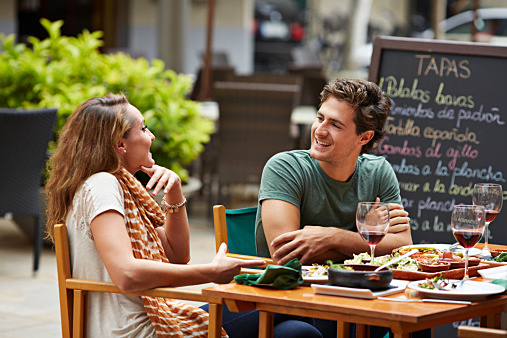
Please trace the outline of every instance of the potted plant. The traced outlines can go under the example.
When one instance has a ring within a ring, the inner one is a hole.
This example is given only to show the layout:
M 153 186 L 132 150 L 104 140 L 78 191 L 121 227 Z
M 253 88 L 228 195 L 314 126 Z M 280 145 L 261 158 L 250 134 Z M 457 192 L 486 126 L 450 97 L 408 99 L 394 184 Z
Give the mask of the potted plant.
M 214 129 L 213 122 L 200 117 L 200 103 L 187 99 L 187 95 L 192 89 L 192 79 L 188 76 L 166 69 L 163 61 L 155 59 L 150 62 L 143 58 L 135 59 L 124 53 L 108 54 L 100 53 L 99 48 L 103 43 L 101 31 L 90 32 L 85 30 L 77 37 L 62 36 L 60 30 L 64 21 L 51 22 L 43 18 L 40 23 L 47 30 L 49 37 L 42 40 L 32 37 L 28 40 L 31 46 L 21 43 L 16 43 L 14 35 L 6 36 L 0 33 L 0 94 L 0 107 L 15 108 L 53 107 L 58 109 L 58 116 L 55 134 L 55 141 L 66 119 L 80 103 L 93 96 L 102 96 L 108 93 L 124 93 L 131 103 L 143 113 L 147 125 L 156 137 L 151 149 L 153 156 L 157 163 L 174 171 L 186 182 L 189 177 L 187 167 L 202 151 Z

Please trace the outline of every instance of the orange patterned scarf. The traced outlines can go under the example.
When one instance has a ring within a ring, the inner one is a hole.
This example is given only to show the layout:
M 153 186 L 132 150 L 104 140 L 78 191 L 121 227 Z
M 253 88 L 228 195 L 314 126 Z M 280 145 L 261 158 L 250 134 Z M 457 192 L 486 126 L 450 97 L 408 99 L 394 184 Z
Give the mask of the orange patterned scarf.
M 165 216 L 160 207 L 136 178 L 124 168 L 115 174 L 123 190 L 127 229 L 131 242 L 135 259 L 147 259 L 161 262 L 169 263 L 155 228 L 165 224 Z M 170 299 L 155 297 L 141 296 L 143 304 L 158 337 L 208 337 L 208 313 L 202 309 Z M 227 337 L 226 331 L 222 329 L 222 337 Z

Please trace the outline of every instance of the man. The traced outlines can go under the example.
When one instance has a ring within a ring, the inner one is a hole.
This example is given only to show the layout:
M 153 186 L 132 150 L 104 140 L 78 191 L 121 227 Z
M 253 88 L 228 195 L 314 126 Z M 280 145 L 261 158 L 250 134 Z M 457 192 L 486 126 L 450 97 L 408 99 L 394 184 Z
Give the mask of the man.
M 259 206 L 256 218 L 256 242 L 258 255 L 272 258 L 281 266 L 296 257 L 304 264 L 319 263 L 328 260 L 339 261 L 351 257 L 354 253 L 369 252 L 369 247 L 356 231 L 355 212 L 358 201 L 379 201 L 389 203 L 391 220 L 388 233 L 375 249 L 378 255 L 388 254 L 394 248 L 412 243 L 408 214 L 402 207 L 398 181 L 389 163 L 382 157 L 366 154 L 376 147 L 384 135 L 383 126 L 390 112 L 391 102 L 374 83 L 358 80 L 337 79 L 326 85 L 321 93 L 321 105 L 311 129 L 311 149 L 290 151 L 277 154 L 268 161 L 263 171 L 259 196 Z

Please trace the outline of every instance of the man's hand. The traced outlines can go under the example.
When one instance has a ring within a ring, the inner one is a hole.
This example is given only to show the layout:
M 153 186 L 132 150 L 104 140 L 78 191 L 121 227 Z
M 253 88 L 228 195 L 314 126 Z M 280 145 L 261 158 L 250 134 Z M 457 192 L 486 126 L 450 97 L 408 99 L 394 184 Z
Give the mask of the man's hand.
M 275 250 L 273 254 L 273 258 L 279 265 L 283 265 L 294 258 L 298 258 L 302 264 L 310 264 L 321 261 L 319 257 L 332 255 L 337 257 L 339 253 L 331 249 L 332 245 L 330 239 L 337 230 L 334 228 L 315 226 L 305 226 L 303 229 L 289 232 L 282 234 L 274 239 L 270 244 Z
M 390 217 L 390 226 L 388 232 L 391 233 L 395 233 L 399 232 L 404 231 L 410 228 L 410 224 L 409 223 L 410 219 L 408 216 L 408 212 L 404 210 L 403 206 L 399 204 L 393 203 L 389 203 Z

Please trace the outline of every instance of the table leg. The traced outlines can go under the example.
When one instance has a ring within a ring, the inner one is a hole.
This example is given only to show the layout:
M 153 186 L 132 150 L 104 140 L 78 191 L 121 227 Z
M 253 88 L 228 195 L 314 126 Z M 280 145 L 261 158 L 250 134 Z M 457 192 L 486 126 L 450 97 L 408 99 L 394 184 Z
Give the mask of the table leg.
M 337 321 L 337 338 L 346 338 L 350 337 L 350 323 L 339 321 Z
M 410 338 L 411 336 L 411 334 L 409 333 L 394 333 L 394 338 Z
M 221 337 L 222 312 L 222 307 L 224 307 L 220 304 L 216 304 L 210 303 L 209 306 L 209 318 L 208 337 L 211 338 L 217 338 Z
M 369 333 L 367 336 L 366 332 L 370 330 L 369 329 L 366 325 L 362 324 L 356 324 L 356 338 L 365 338 L 368 336 L 369 338 Z
M 500 329 L 501 327 L 501 313 L 493 313 L 495 314 L 490 314 L 486 316 L 481 317 L 480 320 L 480 326 L 483 327 Z
M 260 311 L 259 312 L 259 338 L 269 338 L 273 337 L 274 314 L 270 312 Z

